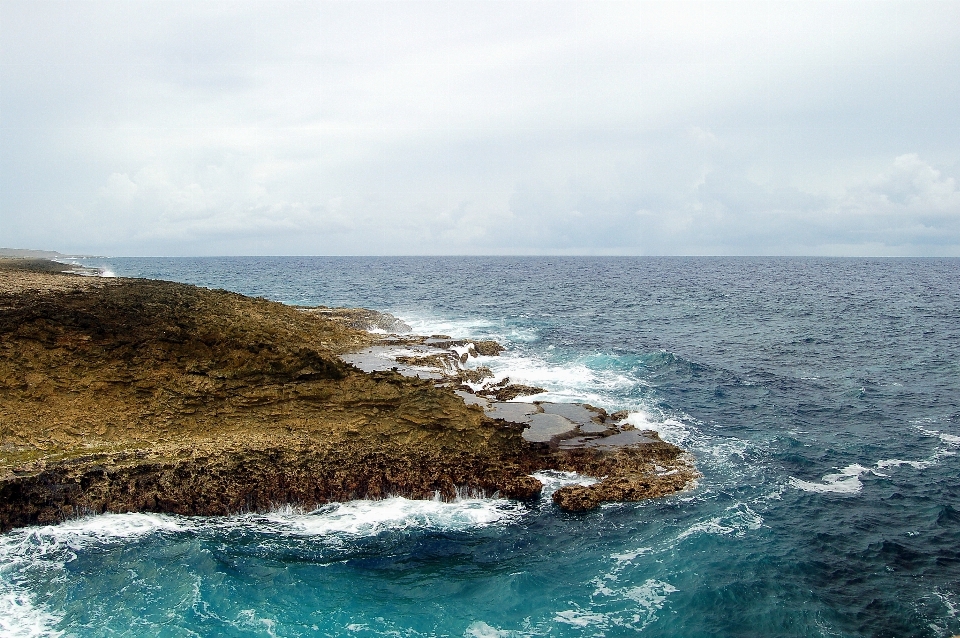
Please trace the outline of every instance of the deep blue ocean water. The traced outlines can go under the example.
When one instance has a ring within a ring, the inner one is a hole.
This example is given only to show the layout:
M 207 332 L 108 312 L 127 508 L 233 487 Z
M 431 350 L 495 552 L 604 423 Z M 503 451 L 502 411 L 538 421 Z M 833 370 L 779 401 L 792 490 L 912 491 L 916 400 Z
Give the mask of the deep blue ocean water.
M 87 261 L 119 275 L 171 279 L 299 304 L 367 307 L 395 313 L 420 333 L 498 339 L 511 350 L 484 363 L 513 379 L 549 388 L 546 399 L 585 401 L 613 410 L 630 409 L 633 421 L 692 451 L 703 476 L 695 490 L 660 500 L 608 505 L 587 514 L 561 514 L 546 497 L 537 504 L 469 498 L 453 503 L 396 499 L 329 506 L 315 512 L 284 511 L 210 519 L 152 515 L 107 515 L 0 535 L 0 634 L 18 636 L 630 636 L 952 636 L 960 630 L 960 260 L 761 258 L 308 258 L 110 259 Z M 551 476 L 547 491 L 571 477 Z

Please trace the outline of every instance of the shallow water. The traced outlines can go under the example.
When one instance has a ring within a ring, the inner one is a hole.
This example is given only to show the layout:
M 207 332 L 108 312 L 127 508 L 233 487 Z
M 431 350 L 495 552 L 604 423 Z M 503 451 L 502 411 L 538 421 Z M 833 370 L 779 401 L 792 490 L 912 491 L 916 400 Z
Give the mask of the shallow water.
M 497 339 L 511 347 L 503 356 L 478 361 L 512 380 L 548 388 L 547 400 L 588 402 L 611 410 L 628 409 L 634 422 L 692 450 L 704 475 L 695 491 L 647 503 L 608 505 L 588 514 L 561 514 L 546 497 L 535 505 L 467 497 L 455 503 L 405 501 L 354 502 L 306 513 L 291 511 L 210 519 L 141 515 L 109 515 L 0 535 L 0 634 L 84 636 L 321 636 L 325 635 L 472 636 L 620 636 L 641 632 L 661 636 L 951 636 L 960 626 L 960 260 L 611 258 L 231 258 L 227 259 L 116 259 L 87 262 L 126 275 L 173 279 L 301 304 L 363 306 L 395 313 L 420 333 Z M 544 476 L 551 489 L 577 477 Z

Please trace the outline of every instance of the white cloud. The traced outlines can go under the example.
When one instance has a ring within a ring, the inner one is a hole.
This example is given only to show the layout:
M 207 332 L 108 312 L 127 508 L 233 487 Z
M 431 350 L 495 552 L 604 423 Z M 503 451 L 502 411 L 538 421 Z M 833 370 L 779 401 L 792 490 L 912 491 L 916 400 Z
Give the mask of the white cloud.
M 99 190 L 98 198 L 87 207 L 96 211 L 96 224 L 90 225 L 88 215 L 77 216 L 83 227 L 75 229 L 82 239 L 93 243 L 107 229 L 122 242 L 131 245 L 181 246 L 200 251 L 206 245 L 222 245 L 224 241 L 251 241 L 260 243 L 281 242 L 288 236 L 307 237 L 319 235 L 330 236 L 349 232 L 355 224 L 342 210 L 342 197 L 327 205 L 290 201 L 275 195 L 255 180 L 255 174 L 267 172 L 256 166 L 238 172 L 223 166 L 209 166 L 192 176 L 170 175 L 162 166 L 148 165 L 132 175 L 113 173 Z
M 44 3 L 0 3 L 0 231 L 6 244 L 113 253 L 449 253 L 466 252 L 787 253 L 892 246 L 918 254 L 952 251 L 959 245 L 954 177 L 960 155 L 960 42 L 954 37 L 960 3 L 457 2 Z
M 893 212 L 907 210 L 919 213 L 944 214 L 953 215 L 960 214 L 960 194 L 952 177 L 943 177 L 941 172 L 922 160 L 916 152 L 897 156 L 890 168 L 854 195 L 861 200 L 853 205 L 863 208 L 885 209 Z

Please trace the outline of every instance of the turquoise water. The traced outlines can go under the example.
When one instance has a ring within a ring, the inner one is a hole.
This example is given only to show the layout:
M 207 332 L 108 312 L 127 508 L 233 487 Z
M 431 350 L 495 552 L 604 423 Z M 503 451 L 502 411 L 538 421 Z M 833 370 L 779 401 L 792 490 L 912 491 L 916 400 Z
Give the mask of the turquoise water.
M 587 514 L 561 514 L 546 496 L 556 487 L 585 477 L 545 474 L 545 498 L 535 504 L 467 497 L 451 503 L 397 499 L 210 519 L 134 514 L 100 516 L 0 535 L 0 635 L 125 636 L 624 636 L 952 636 L 960 625 L 960 260 L 539 258 L 232 258 L 228 259 L 111 259 L 92 262 L 117 274 L 171 279 L 259 295 L 290 303 L 361 306 L 394 312 L 420 332 L 495 338 L 511 347 L 503 356 L 483 361 L 498 373 L 549 389 L 548 399 L 587 401 L 611 410 L 628 409 L 632 420 L 693 451 L 703 476 L 695 490 L 664 499 L 636 504 L 609 504 Z

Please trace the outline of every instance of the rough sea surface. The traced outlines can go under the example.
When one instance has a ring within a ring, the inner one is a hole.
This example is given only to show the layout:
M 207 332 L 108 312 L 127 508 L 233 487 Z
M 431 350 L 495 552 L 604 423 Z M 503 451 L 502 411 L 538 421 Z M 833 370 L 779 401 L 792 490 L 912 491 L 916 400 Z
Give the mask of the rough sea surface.
M 467 498 L 451 503 L 397 499 L 351 502 L 310 512 L 287 511 L 209 519 L 137 514 L 100 516 L 0 535 L 0 636 L 608 636 L 952 636 L 960 627 L 960 260 L 751 258 L 219 258 L 88 260 L 117 274 L 178 280 L 297 304 L 361 306 L 395 313 L 420 333 L 498 339 L 511 349 L 501 357 L 480 361 L 513 380 L 550 389 L 543 399 L 585 401 L 612 410 L 629 409 L 634 423 L 694 452 L 704 478 L 691 492 L 651 502 L 607 505 L 587 514 L 562 514 L 547 497 L 534 504 Z M 549 491 L 581 476 L 543 475 Z

